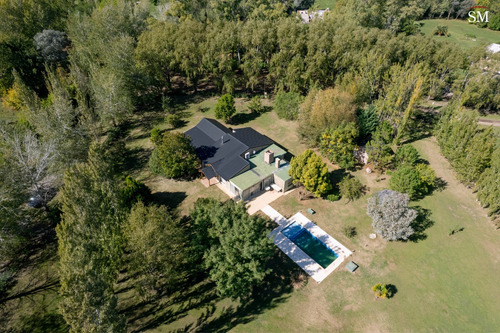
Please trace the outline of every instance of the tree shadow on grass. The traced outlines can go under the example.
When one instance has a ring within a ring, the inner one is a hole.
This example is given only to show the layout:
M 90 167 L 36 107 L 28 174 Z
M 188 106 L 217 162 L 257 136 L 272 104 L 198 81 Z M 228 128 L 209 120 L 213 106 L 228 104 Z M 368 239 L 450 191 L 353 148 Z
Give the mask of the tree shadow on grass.
M 395 285 L 391 284 L 387 284 L 386 286 L 388 293 L 387 298 L 393 298 L 398 291 L 397 287 Z
M 133 147 L 135 148 L 126 149 L 126 152 L 123 161 L 122 169 L 129 174 L 146 168 L 151 154 L 151 150 L 140 147 Z
M 163 205 L 164 205 L 171 209 L 175 209 L 179 207 L 181 203 L 185 200 L 187 196 L 186 192 L 157 192 L 152 194 L 152 200 L 157 203 Z
M 409 241 L 416 242 L 427 239 L 427 236 L 424 231 L 434 225 L 434 221 L 430 220 L 431 210 L 420 207 L 411 207 L 416 210 L 418 214 L 417 218 L 412 222 L 411 226 L 415 232 L 412 236 L 409 237 Z
M 256 119 L 260 116 L 260 114 L 253 112 L 249 112 L 245 113 L 243 112 L 239 112 L 232 117 L 230 121 L 232 125 L 239 125 L 247 123 Z
M 403 142 L 405 143 L 409 143 L 413 142 L 432 136 L 434 127 L 437 122 L 439 118 L 439 114 L 435 111 L 431 110 L 416 109 L 408 125 L 408 139 Z

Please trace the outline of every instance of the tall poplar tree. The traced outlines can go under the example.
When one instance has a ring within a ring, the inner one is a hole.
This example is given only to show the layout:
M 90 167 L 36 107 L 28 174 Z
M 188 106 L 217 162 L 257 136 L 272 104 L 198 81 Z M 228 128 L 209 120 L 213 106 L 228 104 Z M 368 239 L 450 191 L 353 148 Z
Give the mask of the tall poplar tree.
M 122 255 L 122 241 L 120 226 L 125 217 L 125 211 L 121 205 L 120 193 L 110 165 L 106 160 L 101 146 L 92 145 L 87 163 L 75 165 L 66 172 L 61 198 L 62 206 L 62 220 L 56 230 L 58 238 L 60 263 L 59 270 L 61 287 L 60 292 L 62 299 L 60 303 L 60 311 L 72 332 L 121 332 L 125 330 L 124 321 L 117 312 L 117 299 L 114 293 L 114 284 L 117 280 L 119 267 Z

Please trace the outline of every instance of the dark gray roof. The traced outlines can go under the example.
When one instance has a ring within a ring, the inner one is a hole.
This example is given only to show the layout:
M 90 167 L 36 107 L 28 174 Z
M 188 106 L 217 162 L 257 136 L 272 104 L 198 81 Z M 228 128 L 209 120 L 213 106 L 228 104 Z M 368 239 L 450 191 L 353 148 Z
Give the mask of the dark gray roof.
M 217 176 L 215 172 L 211 166 L 207 166 L 201 170 L 207 179 L 209 180 Z
M 248 128 L 235 129 L 232 134 L 233 136 L 246 145 L 251 148 L 261 147 L 264 146 L 268 146 L 274 143 L 271 139 L 266 136 L 259 133 L 252 128 L 246 127 Z
M 184 133 L 191 138 L 191 142 L 199 158 L 206 164 L 210 164 L 218 175 L 227 180 L 232 178 L 248 166 L 249 162 L 241 155 L 250 149 L 271 145 L 273 141 L 267 137 L 250 128 L 237 129 L 232 131 L 213 119 L 204 118 L 195 126 Z

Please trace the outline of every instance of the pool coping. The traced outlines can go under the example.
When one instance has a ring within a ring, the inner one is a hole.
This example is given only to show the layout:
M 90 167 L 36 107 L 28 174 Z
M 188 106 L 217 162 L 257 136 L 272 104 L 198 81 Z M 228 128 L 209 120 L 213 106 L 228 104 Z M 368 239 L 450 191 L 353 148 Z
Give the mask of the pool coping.
M 274 237 L 274 243 L 279 248 L 319 284 L 330 274 L 343 263 L 346 258 L 353 254 L 352 252 L 314 223 L 301 213 L 297 213 L 289 219 L 285 218 L 270 206 L 266 206 L 261 210 L 266 214 L 272 218 L 279 226 L 270 233 L 270 237 Z M 310 257 L 294 243 L 280 232 L 289 225 L 289 224 L 296 222 L 300 224 L 314 236 L 335 252 L 340 256 L 328 266 L 325 269 Z

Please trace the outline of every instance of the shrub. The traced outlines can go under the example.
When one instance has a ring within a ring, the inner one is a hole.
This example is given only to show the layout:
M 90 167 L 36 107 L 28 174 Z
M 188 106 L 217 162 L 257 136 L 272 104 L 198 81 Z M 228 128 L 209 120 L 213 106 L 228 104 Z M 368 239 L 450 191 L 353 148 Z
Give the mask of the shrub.
M 320 156 L 310 149 L 308 149 L 301 154 L 291 159 L 289 173 L 292 178 L 295 185 L 302 184 L 308 191 L 313 192 L 315 196 L 319 197 L 329 192 L 332 187 L 329 177 L 329 172 L 326 163 L 323 162 Z
M 330 194 L 328 195 L 327 195 L 326 199 L 333 202 L 340 200 L 340 195 L 336 194 Z
M 448 27 L 446 26 L 437 26 L 433 33 L 434 35 L 443 36 L 448 36 Z
M 343 232 L 346 237 L 350 239 L 355 237 L 357 234 L 357 232 L 356 227 L 352 226 L 346 226 L 343 228 Z
M 374 105 L 369 105 L 367 108 L 358 110 L 357 117 L 359 128 L 359 134 L 361 138 L 368 140 L 376 130 L 379 123 L 378 116 L 376 112 L 376 109 Z
M 180 116 L 176 114 L 168 114 L 165 118 L 165 122 L 170 125 L 173 129 L 180 127 L 182 124 L 182 120 Z
M 351 201 L 358 199 L 362 196 L 363 186 L 360 181 L 356 178 L 350 175 L 348 175 L 341 180 L 339 184 L 339 188 L 341 196 Z
M 150 141 L 155 144 L 157 144 L 161 139 L 161 130 L 158 128 L 153 128 L 150 135 Z
M 262 113 L 265 111 L 265 107 L 262 105 L 261 100 L 259 97 L 260 96 L 253 96 L 248 106 L 249 110 L 253 113 L 261 114 Z
M 222 119 L 225 121 L 223 122 L 228 122 L 231 118 L 236 112 L 236 110 L 233 96 L 229 94 L 225 94 L 220 97 L 217 102 L 215 109 L 215 117 L 218 119 Z
M 390 290 L 387 285 L 383 284 L 377 284 L 372 287 L 372 291 L 374 291 L 377 298 L 389 298 L 392 296 L 392 292 Z
M 394 172 L 389 182 L 390 188 L 397 191 L 408 194 L 411 199 L 416 199 L 429 193 L 435 185 L 436 179 L 435 173 L 429 165 L 422 163 L 415 166 L 404 165 Z
M 299 106 L 302 101 L 302 98 L 300 94 L 293 92 L 285 92 L 281 91 L 277 93 L 274 103 L 274 109 L 279 118 L 290 120 L 296 120 L 298 116 L 299 110 Z
M 489 18 L 488 27 L 489 28 L 496 31 L 500 30 L 500 13 L 498 13 Z

